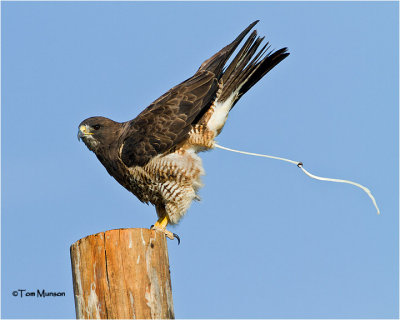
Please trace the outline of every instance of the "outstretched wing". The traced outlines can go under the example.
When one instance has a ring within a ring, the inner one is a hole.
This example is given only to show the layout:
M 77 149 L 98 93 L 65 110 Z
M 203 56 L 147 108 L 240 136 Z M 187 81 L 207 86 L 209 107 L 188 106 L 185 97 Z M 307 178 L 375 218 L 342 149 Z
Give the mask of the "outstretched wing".
M 125 138 L 121 151 L 121 158 L 125 165 L 129 167 L 136 166 L 143 166 L 152 158 L 157 155 L 165 152 L 185 140 L 194 123 L 196 123 L 210 106 L 218 88 L 218 83 L 215 73 L 205 70 L 200 70 L 191 78 L 172 89 L 155 101 L 134 119 L 130 121 L 124 134 Z
M 258 21 L 258 20 L 251 24 L 232 42 L 203 63 L 194 76 L 173 88 L 155 101 L 134 119 L 127 124 L 123 137 L 121 152 L 121 158 L 125 165 L 129 167 L 136 166 L 143 166 L 151 160 L 154 156 L 164 153 L 187 138 L 189 132 L 194 124 L 198 121 L 211 105 L 215 98 L 218 87 L 218 81 L 222 74 L 223 67 L 229 58 L 246 35 Z

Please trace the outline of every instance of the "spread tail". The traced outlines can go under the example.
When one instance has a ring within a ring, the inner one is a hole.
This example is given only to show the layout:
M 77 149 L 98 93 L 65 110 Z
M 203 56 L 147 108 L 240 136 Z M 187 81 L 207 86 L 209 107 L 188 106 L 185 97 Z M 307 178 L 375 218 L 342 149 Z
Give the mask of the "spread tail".
M 222 103 L 230 99 L 232 104 L 230 110 L 238 100 L 254 85 L 272 69 L 289 55 L 287 48 L 283 48 L 276 51 L 268 51 L 270 47 L 268 41 L 257 53 L 257 50 L 265 37 L 257 37 L 257 32 L 254 30 L 233 60 L 223 73 L 222 78 L 223 88 L 218 100 L 221 104 Z
M 221 75 L 224 67 L 226 63 L 232 54 L 236 49 L 240 43 L 244 38 L 250 31 L 259 21 L 258 19 L 252 23 L 243 31 L 240 34 L 233 42 L 226 46 L 207 60 L 203 62 L 199 69 L 200 70 L 208 70 L 212 72 L 217 75 Z
M 213 113 L 207 124 L 208 128 L 215 132 L 216 136 L 220 133 L 226 121 L 229 112 L 241 97 L 264 76 L 279 63 L 289 55 L 287 48 L 283 48 L 276 51 L 269 51 L 269 45 L 268 41 L 261 49 L 259 49 L 264 37 L 257 37 L 257 32 L 255 29 L 250 35 L 231 62 L 219 75 L 220 87 L 220 91 L 217 95 Z M 239 43 L 257 22 L 256 21 L 243 31 L 236 40 L 203 64 L 209 66 L 212 58 L 214 63 L 216 60 L 223 61 L 224 65 L 231 55 L 234 49 L 238 47 Z M 224 56 L 224 60 L 220 55 L 220 59 L 216 58 L 225 50 L 230 53 Z

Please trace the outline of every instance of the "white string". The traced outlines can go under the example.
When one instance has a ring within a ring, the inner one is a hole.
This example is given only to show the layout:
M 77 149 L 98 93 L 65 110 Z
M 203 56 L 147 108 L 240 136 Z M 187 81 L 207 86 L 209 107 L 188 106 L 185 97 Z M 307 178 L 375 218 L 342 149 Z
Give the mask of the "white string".
M 280 160 L 295 164 L 296 165 L 297 165 L 301 162 L 297 162 L 289 159 L 278 157 L 266 155 L 241 151 L 221 146 L 215 143 L 214 146 L 218 148 L 233 152 L 255 156 L 264 157 L 273 159 Z
M 358 183 L 352 181 L 340 179 L 328 178 L 317 176 L 312 174 L 303 168 L 303 162 L 294 161 L 289 159 L 267 155 L 260 154 L 248 152 L 232 149 L 225 147 L 219 145 L 215 143 L 214 146 L 221 149 L 233 152 L 254 156 L 269 158 L 283 161 L 291 163 L 296 165 L 309 177 L 317 180 L 334 182 L 351 184 L 360 188 L 369 196 L 373 203 L 377 211 L 378 216 L 380 211 L 374 197 L 369 189 Z

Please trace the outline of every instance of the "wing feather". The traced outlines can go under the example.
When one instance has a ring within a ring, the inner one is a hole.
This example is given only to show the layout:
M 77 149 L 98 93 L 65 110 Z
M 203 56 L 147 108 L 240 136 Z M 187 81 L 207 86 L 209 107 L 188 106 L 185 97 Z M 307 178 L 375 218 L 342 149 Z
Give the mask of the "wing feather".
M 200 70 L 191 78 L 172 89 L 155 101 L 134 119 L 128 123 L 125 129 L 121 152 L 121 158 L 125 165 L 129 167 L 136 166 L 144 166 L 152 158 L 167 151 L 187 138 L 188 134 L 192 127 L 210 106 L 218 88 L 218 81 L 215 74 L 206 70 Z
M 143 166 L 149 162 L 155 156 L 166 152 L 186 139 L 193 125 L 197 123 L 212 104 L 218 89 L 218 82 L 222 76 L 223 72 L 223 68 L 227 61 L 243 39 L 253 27 L 257 24 L 258 20 L 248 26 L 233 42 L 226 46 L 210 58 L 202 63 L 195 75 L 170 90 L 155 101 L 134 119 L 127 123 L 124 130 L 121 141 L 121 158 L 125 165 L 129 167 L 136 166 Z

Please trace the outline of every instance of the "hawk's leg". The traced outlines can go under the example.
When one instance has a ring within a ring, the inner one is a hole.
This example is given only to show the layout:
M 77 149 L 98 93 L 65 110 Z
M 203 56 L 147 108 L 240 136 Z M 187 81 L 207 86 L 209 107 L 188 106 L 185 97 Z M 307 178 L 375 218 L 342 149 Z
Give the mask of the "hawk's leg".
M 205 125 L 195 125 L 189 133 L 189 137 L 185 144 L 187 144 L 191 146 L 196 146 L 203 147 L 205 150 L 214 148 L 214 143 L 215 133 L 207 128 Z
M 169 221 L 168 220 L 167 216 L 166 216 L 159 218 L 157 222 L 151 227 L 151 229 L 158 230 L 164 233 L 168 238 L 172 240 L 175 238 L 178 240 L 178 244 L 180 243 L 180 239 L 178 235 L 174 233 L 173 233 L 166 229 L 167 226 Z

